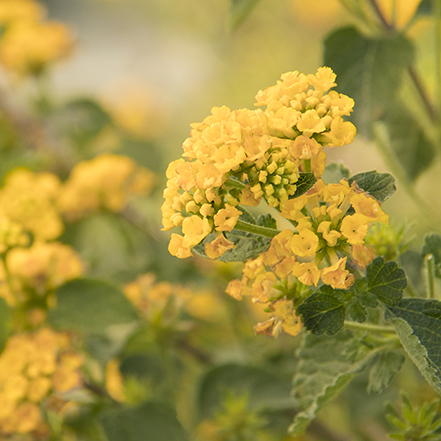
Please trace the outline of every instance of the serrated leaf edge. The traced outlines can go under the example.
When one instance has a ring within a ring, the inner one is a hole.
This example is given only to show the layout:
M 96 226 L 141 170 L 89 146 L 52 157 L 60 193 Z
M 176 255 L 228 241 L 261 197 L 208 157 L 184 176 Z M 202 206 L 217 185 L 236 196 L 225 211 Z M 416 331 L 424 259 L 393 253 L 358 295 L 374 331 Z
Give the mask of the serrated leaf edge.
M 369 353 L 345 373 L 335 378 L 335 381 L 331 384 L 326 385 L 322 390 L 321 394 L 317 396 L 317 398 L 310 406 L 296 414 L 293 423 L 288 427 L 288 432 L 296 436 L 301 435 L 306 429 L 312 420 L 316 417 L 317 413 L 327 402 L 332 400 L 338 396 L 354 377 L 358 373 L 366 366 L 366 364 L 377 354 L 373 353 Z M 332 388 L 336 388 L 337 392 L 327 397 L 328 391 L 332 392 Z M 302 362 L 307 363 L 307 359 Z M 294 382 L 293 387 L 297 386 Z M 301 364 L 298 369 L 301 370 Z
M 441 395 L 441 379 L 436 375 L 439 371 L 430 366 L 427 350 L 416 335 L 414 335 L 412 328 L 404 319 L 397 317 L 389 319 L 396 330 L 403 347 L 413 362 L 418 368 L 423 376 L 437 393 Z M 402 336 L 408 339 L 403 341 Z

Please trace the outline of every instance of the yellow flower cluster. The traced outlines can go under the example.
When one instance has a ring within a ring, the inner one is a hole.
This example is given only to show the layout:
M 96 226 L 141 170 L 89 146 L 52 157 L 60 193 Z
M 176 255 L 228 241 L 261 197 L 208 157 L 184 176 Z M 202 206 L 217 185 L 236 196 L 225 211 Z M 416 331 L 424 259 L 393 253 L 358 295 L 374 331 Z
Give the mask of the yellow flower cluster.
M 65 403 L 62 393 L 70 390 L 80 384 L 80 376 L 79 369 L 83 363 L 83 357 L 72 350 L 67 334 L 56 333 L 49 329 L 42 329 L 37 332 L 29 334 L 22 334 L 10 337 L 6 347 L 0 358 L 0 429 L 1 433 L 7 435 L 33 433 L 38 437 L 45 434 L 48 430 L 41 414 L 39 405 L 44 399 L 49 407 L 54 406 L 59 407 L 61 403 Z
M 64 229 L 62 220 L 56 206 L 56 200 L 59 194 L 61 187 L 61 182 L 55 175 L 47 172 L 37 174 L 25 169 L 16 169 L 7 176 L 4 185 L 0 190 L 0 218 L 5 218 L 11 222 L 18 224 L 22 230 L 31 233 L 35 240 L 39 240 L 43 241 L 55 239 L 60 236 Z M 8 246 L 5 242 L 3 247 Z
M 0 24 L 5 27 L 5 31 L 1 38 L 0 45 L 0 63 L 7 69 L 19 75 L 38 74 L 51 62 L 59 60 L 70 53 L 73 46 L 73 38 L 69 30 L 64 24 L 53 21 L 42 21 L 45 12 L 43 7 L 38 3 L 32 0 L 0 0 Z
M 335 75 L 330 68 L 322 67 L 312 76 L 291 72 L 284 74 L 276 85 L 259 92 L 256 98 L 258 106 L 266 106 L 265 110 L 253 110 L 244 109 L 232 111 L 226 107 L 212 108 L 212 114 L 201 123 L 192 124 L 191 136 L 183 144 L 183 158 L 171 163 L 167 171 L 167 187 L 164 192 L 165 201 L 162 207 L 164 231 L 181 226 L 183 235 L 172 234 L 169 249 L 172 255 L 182 258 L 192 256 L 191 249 L 212 232 L 216 232 L 215 241 L 206 244 L 205 251 L 209 257 L 215 259 L 235 246 L 223 235 L 235 227 L 241 213 L 238 205 L 257 206 L 263 198 L 269 206 L 278 208 L 296 192 L 299 173 L 313 171 L 316 177 L 320 177 L 324 170 L 326 155 L 322 148 L 341 146 L 352 142 L 356 128 L 349 122 L 343 121 L 343 116 L 349 115 L 354 104 L 353 100 L 330 89 L 335 86 Z
M 148 273 L 139 276 L 136 280 L 130 283 L 123 289 L 126 296 L 134 305 L 143 317 L 150 321 L 158 321 L 159 316 L 163 323 L 170 323 L 175 319 L 179 312 L 184 310 L 192 316 L 207 321 L 217 320 L 222 314 L 223 308 L 219 301 L 210 291 L 201 289 L 195 290 L 191 288 L 177 284 L 173 284 L 164 281 L 160 282 L 156 281 L 156 276 L 152 273 Z
M 61 189 L 58 199 L 58 206 L 61 212 L 67 220 L 74 221 L 101 209 L 105 209 L 116 212 L 123 210 L 132 196 L 148 194 L 153 186 L 155 181 L 154 174 L 138 164 L 129 157 L 111 154 L 102 154 L 91 160 L 79 162 L 73 169 L 69 178 Z
M 7 273 L 4 266 L 0 265 L 0 294 L 11 306 L 29 301 L 35 300 L 35 296 L 41 300 L 67 281 L 80 277 L 84 270 L 83 265 L 78 255 L 70 246 L 57 242 L 48 243 L 36 242 L 30 248 L 17 247 L 9 251 L 6 257 Z
M 190 294 L 188 290 L 187 291 L 180 287 L 175 287 L 167 282 L 156 282 L 156 276 L 152 273 L 148 273 L 138 277 L 136 280 L 125 286 L 124 293 L 126 296 L 135 306 L 146 319 L 153 319 L 159 313 L 161 313 L 169 302 L 172 295 L 181 301 Z
M 345 268 L 349 258 L 354 265 L 365 268 L 374 257 L 375 253 L 373 249 L 364 245 L 369 226 L 376 222 L 388 223 L 388 217 L 382 210 L 378 201 L 364 192 L 354 182 L 350 187 L 346 180 L 341 180 L 340 183 L 327 185 L 320 179 L 309 191 L 297 198 L 286 201 L 280 206 L 280 214 L 295 226 L 295 231 L 287 228 L 273 238 L 269 250 L 244 264 L 242 280 L 232 280 L 228 286 L 227 293 L 239 300 L 245 295 L 251 295 L 254 302 L 269 304 L 273 315 L 270 321 L 258 325 L 257 332 L 277 332 L 276 324 L 282 326 L 284 330 L 295 335 L 300 329 L 298 320 L 293 324 L 291 318 L 295 316 L 292 309 L 292 301 L 278 298 L 282 295 L 274 286 L 281 280 L 295 278 L 304 285 L 317 286 L 320 280 L 325 284 L 337 289 L 348 289 L 354 282 L 354 275 Z
M 63 216 L 67 221 L 77 220 L 100 209 L 119 211 L 125 207 L 131 196 L 148 193 L 153 185 L 154 179 L 153 173 L 138 165 L 130 158 L 123 156 L 104 154 L 91 160 L 78 163 L 64 184 L 53 173 L 36 173 L 23 169 L 16 169 L 6 177 L 4 185 L 0 190 L 0 252 L 3 256 L 6 266 L 0 263 L 0 294 L 11 306 L 37 303 L 42 307 L 50 305 L 53 291 L 67 281 L 81 276 L 84 270 L 82 262 L 76 252 L 70 247 L 59 242 L 54 242 L 64 231 Z M 29 324 L 36 325 L 44 319 L 44 309 L 39 309 L 28 313 L 35 313 Z

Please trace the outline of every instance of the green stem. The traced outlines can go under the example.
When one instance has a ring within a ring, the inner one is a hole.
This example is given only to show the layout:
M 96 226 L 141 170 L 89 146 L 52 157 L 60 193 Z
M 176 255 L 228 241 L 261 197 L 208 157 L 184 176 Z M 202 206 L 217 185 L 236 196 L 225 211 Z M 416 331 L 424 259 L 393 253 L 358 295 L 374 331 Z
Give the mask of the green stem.
M 383 28 L 388 31 L 394 31 L 394 27 L 389 23 L 387 21 L 381 12 L 381 11 L 378 5 L 375 0 L 369 0 L 372 7 L 380 21 Z
M 312 168 L 311 167 L 311 159 L 306 159 L 304 160 L 303 161 L 303 167 L 305 172 L 307 173 L 311 173 Z
M 415 297 L 419 297 L 417 292 L 413 284 L 410 280 L 409 277 L 407 281 L 406 291 L 409 296 L 415 298 Z
M 416 70 L 412 65 L 407 68 L 407 72 L 411 80 L 417 91 L 420 98 L 423 103 L 426 110 L 432 122 L 436 123 L 438 119 L 437 109 L 432 102 L 426 89 L 424 88 L 423 83 Z
M 413 66 L 407 66 L 407 72 L 412 81 L 425 108 L 432 122 L 435 123 L 438 121 L 438 113 L 436 108 L 432 102 L 429 95 L 426 90 L 423 83 L 416 70 Z M 392 32 L 397 32 L 394 26 L 387 22 L 380 9 L 376 1 L 377 0 L 369 0 L 372 7 L 381 23 L 384 30 L 389 33 Z M 439 0 L 433 0 L 435 5 L 435 14 L 440 13 L 435 17 L 439 19 L 441 15 L 441 11 L 436 10 L 441 8 Z M 436 53 L 438 64 L 437 69 L 439 69 L 439 59 L 441 56 L 439 53 L 439 47 L 436 47 Z M 439 41 L 437 37 L 437 43 L 439 43 Z M 438 37 L 438 29 L 437 31 L 437 35 Z
M 165 373 L 165 377 L 168 399 L 170 403 L 175 404 L 176 402 L 176 398 L 177 384 L 176 380 L 174 363 L 171 352 L 170 354 L 171 348 L 165 343 L 158 340 L 158 346 Z
M 352 321 L 345 321 L 345 327 L 350 329 L 374 333 L 391 334 L 396 334 L 396 333 L 395 329 L 391 326 L 383 326 L 379 325 L 369 324 L 360 323 Z
M 228 188 L 234 188 L 243 189 L 247 189 L 248 187 L 242 182 L 237 179 L 232 178 L 230 177 L 225 183 L 224 185 Z
M 235 225 L 235 229 L 251 233 L 260 235 L 265 237 L 272 238 L 276 236 L 276 235 L 280 233 L 280 231 L 275 229 L 260 226 L 243 221 L 239 219 Z
M 435 278 L 434 271 L 435 273 L 434 262 L 434 258 L 432 254 L 426 256 L 424 260 L 425 264 L 426 274 L 426 298 L 433 299 L 435 298 L 435 283 L 434 276 Z

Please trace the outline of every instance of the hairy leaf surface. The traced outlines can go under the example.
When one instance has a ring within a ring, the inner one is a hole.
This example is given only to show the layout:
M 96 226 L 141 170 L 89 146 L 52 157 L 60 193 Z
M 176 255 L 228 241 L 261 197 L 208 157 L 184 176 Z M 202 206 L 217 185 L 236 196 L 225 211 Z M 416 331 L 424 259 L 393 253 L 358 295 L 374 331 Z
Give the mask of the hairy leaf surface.
M 401 300 L 397 305 L 387 307 L 390 312 L 387 316 L 395 328 L 401 341 L 403 346 L 410 357 L 432 387 L 441 395 L 441 302 L 430 299 L 411 298 Z
M 395 374 L 400 370 L 405 360 L 405 358 L 400 351 L 389 351 L 380 354 L 376 357 L 372 366 L 369 372 L 369 379 L 367 389 L 367 393 L 381 393 L 384 389 L 388 387 Z
M 395 178 L 391 174 L 385 173 L 379 173 L 376 171 L 370 171 L 368 172 L 360 173 L 353 176 L 348 179 L 350 185 L 354 180 L 357 185 L 376 199 L 381 202 L 383 202 L 391 196 L 396 190 L 395 182 Z
M 300 173 L 296 185 L 297 186 L 296 191 L 293 195 L 289 197 L 291 199 L 296 198 L 307 192 L 317 181 L 313 173 Z
M 297 310 L 301 315 L 306 329 L 317 335 L 325 334 L 332 335 L 336 333 L 343 327 L 345 316 L 345 305 L 336 298 L 333 289 L 329 286 L 325 285 L 309 297 L 299 306 Z
M 373 350 L 360 342 L 358 334 L 345 330 L 332 337 L 306 335 L 302 345 L 297 352 L 299 362 L 293 380 L 293 393 L 299 412 L 289 430 L 295 435 L 302 434 L 321 409 L 332 400 L 346 387 L 356 374 L 362 370 L 371 359 L 373 355 Z
M 244 262 L 248 259 L 264 252 L 269 248 L 271 239 L 260 235 L 249 233 L 240 230 L 232 229 L 234 230 L 225 234 L 228 240 L 235 244 L 235 248 L 229 250 L 216 260 L 226 262 Z M 257 220 L 248 210 L 241 206 L 237 207 L 242 213 L 239 219 L 250 224 L 270 228 L 276 228 L 276 222 L 270 214 L 260 216 Z M 215 233 L 211 233 L 199 244 L 192 249 L 198 255 L 208 258 L 205 252 L 205 243 L 215 240 Z
M 366 274 L 366 278 L 368 282 L 368 288 L 369 292 L 373 293 L 377 296 L 379 300 L 388 305 L 393 305 L 402 298 L 403 292 L 407 285 L 406 275 L 402 269 L 398 267 L 396 262 L 386 262 L 385 264 L 383 257 L 378 257 L 367 267 Z

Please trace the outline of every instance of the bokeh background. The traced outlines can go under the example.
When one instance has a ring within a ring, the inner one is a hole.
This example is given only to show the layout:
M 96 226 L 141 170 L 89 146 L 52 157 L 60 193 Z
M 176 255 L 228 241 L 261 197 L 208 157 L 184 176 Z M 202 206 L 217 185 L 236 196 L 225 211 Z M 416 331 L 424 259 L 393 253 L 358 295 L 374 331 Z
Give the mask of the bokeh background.
M 45 0 L 50 17 L 68 23 L 76 33 L 77 43 L 74 55 L 52 70 L 56 94 L 60 97 L 92 94 L 114 109 L 134 131 L 153 140 L 163 154 L 162 172 L 167 161 L 180 157 L 182 141 L 189 135 L 189 124 L 200 121 L 210 112 L 211 107 L 225 105 L 233 109 L 253 106 L 255 92 L 275 83 L 281 73 L 294 70 L 313 72 L 323 64 L 323 40 L 331 30 L 354 22 L 354 18 L 343 8 L 338 0 L 316 0 L 309 2 L 298 0 L 258 1 L 249 15 L 241 23 L 232 16 L 229 1 L 206 0 L 167 0 L 159 2 L 147 0 Z M 354 173 L 374 169 L 380 172 L 391 171 L 375 147 L 359 135 L 353 144 L 329 153 L 330 160 L 341 160 Z M 433 67 L 433 22 L 422 15 L 407 31 L 417 45 L 419 67 L 426 71 Z M 399 186 L 398 193 L 386 205 L 396 221 L 416 223 L 416 234 L 420 222 L 424 223 L 424 216 L 415 222 L 418 213 L 413 203 Z M 417 183 L 417 192 L 427 195 L 441 169 L 435 164 L 422 181 Z M 432 78 L 426 76 L 428 89 L 433 92 Z

